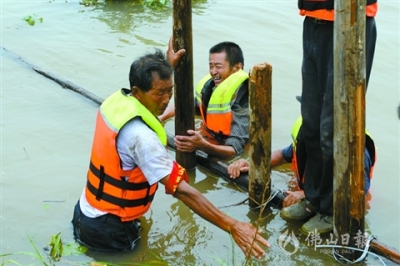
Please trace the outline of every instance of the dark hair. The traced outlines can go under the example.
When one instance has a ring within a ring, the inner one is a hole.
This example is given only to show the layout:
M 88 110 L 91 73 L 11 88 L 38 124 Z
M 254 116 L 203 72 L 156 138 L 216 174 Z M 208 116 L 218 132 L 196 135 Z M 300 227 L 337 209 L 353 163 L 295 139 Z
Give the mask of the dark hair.
M 134 61 L 131 65 L 129 75 L 130 89 L 134 86 L 145 92 L 149 91 L 152 87 L 152 82 L 154 78 L 154 74 L 158 74 L 158 76 L 161 80 L 165 80 L 170 78 L 173 73 L 173 68 L 166 59 L 164 53 L 159 49 L 155 49 L 155 53 L 150 53 L 140 57 Z
M 241 62 L 244 67 L 244 60 L 243 53 L 240 47 L 235 43 L 226 41 L 217 44 L 212 47 L 211 47 L 209 52 L 210 54 L 224 52 L 226 53 L 227 60 L 229 61 L 230 67 L 232 67 L 236 64 Z

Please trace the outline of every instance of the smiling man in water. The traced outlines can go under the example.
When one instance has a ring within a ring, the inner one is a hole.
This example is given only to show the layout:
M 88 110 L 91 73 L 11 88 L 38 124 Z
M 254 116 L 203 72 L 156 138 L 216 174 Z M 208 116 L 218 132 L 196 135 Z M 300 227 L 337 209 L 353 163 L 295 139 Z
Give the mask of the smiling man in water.
M 187 131 L 188 135 L 177 135 L 175 138 L 176 149 L 182 152 L 192 152 L 196 150 L 201 150 L 211 156 L 223 159 L 231 158 L 242 153 L 249 139 L 248 75 L 243 69 L 244 63 L 244 59 L 242 50 L 236 43 L 230 42 L 221 42 L 210 48 L 209 55 L 209 73 L 205 77 L 201 79 L 196 88 L 196 104 L 195 102 L 196 115 L 201 115 L 202 119 L 202 123 L 201 130 L 197 131 L 191 129 Z M 174 106 L 170 106 L 164 114 L 160 116 L 160 120 L 164 121 L 174 115 L 175 111 Z M 168 50 L 173 51 L 171 41 Z

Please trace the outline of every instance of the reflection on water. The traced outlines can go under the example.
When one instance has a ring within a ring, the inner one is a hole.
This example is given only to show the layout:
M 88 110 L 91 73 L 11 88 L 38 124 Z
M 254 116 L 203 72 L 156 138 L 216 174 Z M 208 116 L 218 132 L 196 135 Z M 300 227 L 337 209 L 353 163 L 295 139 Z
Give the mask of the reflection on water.
M 150 32 L 152 27 L 162 27 L 166 22 L 168 20 L 172 18 L 173 9 L 172 5 L 172 1 L 167 1 L 167 5 L 158 4 L 156 5 L 147 5 L 141 1 L 106 1 L 97 3 L 94 7 L 92 6 L 87 7 L 93 14 L 92 18 L 100 21 L 108 25 L 111 30 L 110 33 L 124 33 L 131 37 L 136 41 L 139 41 L 148 46 L 159 47 L 163 46 L 166 44 L 157 42 L 150 38 L 146 38 L 145 35 L 136 33 L 136 29 L 143 27 L 148 27 Z M 207 9 L 209 5 L 207 0 L 196 0 L 192 2 L 193 15 L 202 15 Z M 120 41 L 126 44 L 131 44 L 127 38 L 120 38 Z
M 92 18 L 97 19 L 107 24 L 113 32 L 127 33 L 134 32 L 138 27 L 163 23 L 169 18 L 172 11 L 170 7 L 167 6 L 163 8 L 151 8 L 147 7 L 138 1 L 124 1 L 120 2 L 108 1 L 104 3 L 96 5 L 93 9 L 94 12 L 98 12 L 98 15 Z

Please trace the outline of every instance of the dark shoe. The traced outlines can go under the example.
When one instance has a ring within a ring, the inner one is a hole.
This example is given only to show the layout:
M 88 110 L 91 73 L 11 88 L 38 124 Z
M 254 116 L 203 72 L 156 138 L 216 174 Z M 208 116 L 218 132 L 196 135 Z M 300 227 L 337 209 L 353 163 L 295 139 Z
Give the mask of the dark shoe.
M 284 220 L 291 222 L 299 222 L 307 220 L 315 214 L 317 209 L 313 206 L 311 204 L 307 199 L 302 199 L 302 200 L 295 204 L 284 208 L 281 210 L 280 215 Z
M 329 233 L 333 231 L 333 216 L 331 215 L 326 215 L 318 213 L 301 227 L 301 231 L 304 235 L 317 234 L 322 234 Z

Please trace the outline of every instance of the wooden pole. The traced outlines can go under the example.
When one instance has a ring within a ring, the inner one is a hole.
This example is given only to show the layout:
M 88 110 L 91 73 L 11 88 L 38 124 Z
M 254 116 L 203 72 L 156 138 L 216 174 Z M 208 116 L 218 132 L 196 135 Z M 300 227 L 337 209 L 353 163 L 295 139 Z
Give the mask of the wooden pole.
M 187 129 L 195 129 L 194 112 L 193 66 L 192 24 L 192 7 L 191 0 L 173 0 L 173 30 L 174 50 L 176 51 L 182 48 L 186 50 L 185 54 L 180 60 L 175 68 L 175 76 L 174 74 L 175 88 L 174 98 L 175 106 L 175 135 L 187 135 Z M 189 153 L 176 151 L 176 158 L 177 162 L 187 169 L 193 169 L 196 165 L 196 157 L 195 152 Z
M 249 154 L 249 206 L 252 210 L 260 206 L 267 201 L 271 193 L 271 133 L 271 112 L 272 70 L 272 66 L 266 63 L 260 64 L 254 66 L 250 76 L 249 85 L 250 124 L 249 135 L 249 141 L 250 145 Z
M 387 246 L 379 241 L 375 239 L 371 241 L 370 246 L 371 250 L 376 254 L 384 257 L 400 265 L 400 255 L 399 251 L 398 251 L 392 247 Z
M 349 236 L 347 246 L 357 248 L 363 248 L 359 241 L 363 241 L 365 208 L 364 179 L 365 120 L 365 92 L 366 85 L 365 50 L 365 0 L 336 0 L 335 5 L 334 42 L 334 190 L 334 233 L 341 241 L 343 236 Z M 341 255 L 352 261 L 360 256 L 360 252 L 349 252 L 343 248 L 336 251 Z

